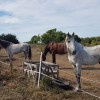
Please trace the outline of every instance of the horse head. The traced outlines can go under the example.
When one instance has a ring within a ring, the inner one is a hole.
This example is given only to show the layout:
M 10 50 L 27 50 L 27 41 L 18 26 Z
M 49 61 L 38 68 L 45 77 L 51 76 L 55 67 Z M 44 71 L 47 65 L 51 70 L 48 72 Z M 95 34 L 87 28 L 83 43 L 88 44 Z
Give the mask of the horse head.
M 45 61 L 46 59 L 46 57 L 43 53 L 42 55 L 42 61 Z
M 72 55 L 75 55 L 76 53 L 76 48 L 75 44 L 74 33 L 71 35 L 68 33 L 66 36 L 65 42 L 67 47 L 68 53 Z
M 44 48 L 44 50 L 42 56 L 42 60 L 45 61 L 46 60 L 46 56 L 49 51 L 50 53 L 50 48 L 48 43 Z
M 1 51 L 2 47 L 0 44 L 0 49 Z

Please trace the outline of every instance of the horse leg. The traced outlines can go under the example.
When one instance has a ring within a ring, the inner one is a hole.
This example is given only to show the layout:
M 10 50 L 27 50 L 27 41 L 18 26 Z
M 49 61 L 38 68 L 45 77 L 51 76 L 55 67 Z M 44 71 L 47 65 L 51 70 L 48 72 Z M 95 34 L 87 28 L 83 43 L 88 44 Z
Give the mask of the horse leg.
M 56 64 L 56 56 L 54 52 L 52 54 L 52 62 Z
M 76 74 L 77 85 L 75 89 L 75 91 L 79 92 L 81 88 L 81 84 L 80 80 L 81 74 L 81 66 L 78 65 L 80 64 L 75 64 L 77 65 L 73 65 L 75 76 Z
M 24 50 L 24 60 L 25 62 L 27 58 L 27 54 Z
M 13 72 L 12 73 L 13 68 L 12 59 L 10 62 L 11 72 L 11 76 Z
M 12 66 L 13 68 L 12 59 L 13 55 L 11 51 L 12 50 L 8 48 L 7 47 L 6 52 L 8 56 L 8 59 L 10 63 L 10 64 L 11 76 L 12 74 Z
M 10 66 L 11 70 L 11 76 L 12 74 L 12 66 L 13 68 L 12 59 L 12 55 L 9 55 Z

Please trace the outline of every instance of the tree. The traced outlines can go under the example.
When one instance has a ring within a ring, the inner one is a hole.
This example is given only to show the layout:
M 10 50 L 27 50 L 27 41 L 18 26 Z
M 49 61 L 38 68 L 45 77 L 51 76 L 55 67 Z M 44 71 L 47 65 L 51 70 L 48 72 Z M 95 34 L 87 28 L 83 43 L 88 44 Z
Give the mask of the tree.
M 74 37 L 77 42 L 81 42 L 81 38 L 79 37 L 77 36 L 79 35 L 74 35 Z M 73 33 L 75 34 L 74 31 Z
M 90 46 L 96 45 L 100 45 L 100 36 L 98 37 L 94 37 L 88 38 L 90 37 L 82 38 L 81 37 L 81 42 L 83 45 Z
M 35 35 L 31 38 L 30 43 L 35 44 L 36 44 L 40 41 L 41 37 L 39 35 L 37 36 Z
M 4 34 L 4 33 L 0 35 L 0 39 L 1 39 L 17 44 L 15 43 L 19 43 L 19 42 L 15 35 L 9 34 Z
M 66 34 L 60 31 L 55 30 L 57 29 L 52 29 L 50 30 L 49 30 L 41 36 L 42 42 L 43 43 L 45 43 L 46 44 L 50 42 L 54 42 L 55 41 L 56 42 L 60 42 L 64 41 Z

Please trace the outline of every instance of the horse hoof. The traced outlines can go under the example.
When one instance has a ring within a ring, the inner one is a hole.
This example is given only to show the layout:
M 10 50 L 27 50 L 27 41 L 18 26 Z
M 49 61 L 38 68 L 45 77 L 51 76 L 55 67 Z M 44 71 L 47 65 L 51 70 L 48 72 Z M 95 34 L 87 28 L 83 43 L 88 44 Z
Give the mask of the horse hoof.
M 81 92 L 81 89 L 79 88 L 75 88 L 75 92 Z

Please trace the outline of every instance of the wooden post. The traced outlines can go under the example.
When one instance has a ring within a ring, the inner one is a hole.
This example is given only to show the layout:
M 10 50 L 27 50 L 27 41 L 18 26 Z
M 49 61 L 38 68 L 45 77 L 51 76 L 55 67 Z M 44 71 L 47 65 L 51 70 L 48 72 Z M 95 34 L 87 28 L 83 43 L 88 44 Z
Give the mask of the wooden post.
M 42 53 L 41 51 L 40 59 L 40 63 L 39 70 L 38 81 L 38 89 L 39 87 L 40 83 L 39 85 L 40 81 L 41 71 L 41 67 L 42 57 Z

